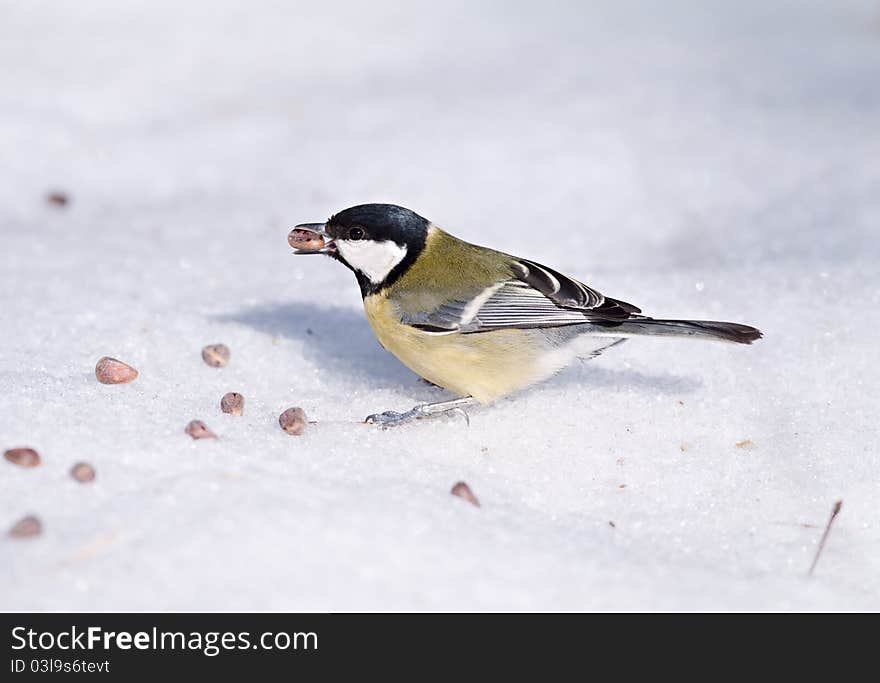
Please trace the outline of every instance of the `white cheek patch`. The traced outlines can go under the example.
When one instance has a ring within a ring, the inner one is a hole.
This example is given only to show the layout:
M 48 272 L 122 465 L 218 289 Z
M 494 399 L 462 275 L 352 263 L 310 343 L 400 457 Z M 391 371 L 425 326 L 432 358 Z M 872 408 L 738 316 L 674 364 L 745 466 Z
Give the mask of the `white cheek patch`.
M 378 284 L 385 280 L 389 273 L 403 260 L 407 253 L 407 246 L 401 246 L 390 240 L 379 241 L 367 240 L 358 241 L 344 240 L 336 240 L 335 243 L 340 254 L 347 263 L 362 273 L 374 284 Z

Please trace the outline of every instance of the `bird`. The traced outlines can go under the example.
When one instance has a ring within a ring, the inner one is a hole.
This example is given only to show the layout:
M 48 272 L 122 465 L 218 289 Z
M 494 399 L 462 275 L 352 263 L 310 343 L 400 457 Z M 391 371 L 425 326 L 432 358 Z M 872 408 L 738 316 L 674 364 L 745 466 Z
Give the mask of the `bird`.
M 413 211 L 398 205 L 372 203 L 350 207 L 331 216 L 326 222 L 298 224 L 287 237 L 296 255 L 326 254 L 352 271 L 360 288 L 367 320 L 380 344 L 422 378 L 457 395 L 453 400 L 418 404 L 402 413 L 390 410 L 368 416 L 365 422 L 391 428 L 422 418 L 462 411 L 465 407 L 488 403 L 531 387 L 557 373 L 577 358 L 591 358 L 633 336 L 687 337 L 750 344 L 763 336 L 754 326 L 730 322 L 652 318 L 630 303 L 604 295 L 594 288 L 539 263 L 461 240 Z

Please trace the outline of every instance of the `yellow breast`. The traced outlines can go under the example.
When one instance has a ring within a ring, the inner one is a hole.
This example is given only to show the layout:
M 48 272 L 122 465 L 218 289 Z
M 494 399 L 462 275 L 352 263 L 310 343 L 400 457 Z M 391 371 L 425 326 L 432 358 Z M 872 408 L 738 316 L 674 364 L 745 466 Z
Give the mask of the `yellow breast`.
M 408 367 L 427 380 L 462 396 L 472 396 L 479 401 L 485 403 L 522 389 L 553 374 L 566 365 L 571 358 L 571 354 L 552 349 L 538 330 L 504 329 L 475 334 L 431 334 L 400 323 L 400 313 L 392 301 L 380 294 L 366 297 L 364 303 L 366 314 L 376 336 L 382 345 Z

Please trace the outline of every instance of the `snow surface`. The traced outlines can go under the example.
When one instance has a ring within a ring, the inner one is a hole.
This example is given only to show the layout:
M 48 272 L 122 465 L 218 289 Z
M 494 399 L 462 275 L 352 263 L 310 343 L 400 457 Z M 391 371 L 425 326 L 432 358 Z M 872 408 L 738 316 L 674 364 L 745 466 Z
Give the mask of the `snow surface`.
M 74 610 L 283 610 L 880 609 L 880 460 L 877 453 L 880 370 L 880 7 L 869 1 L 764 2 L 316 3 L 39 2 L 5 3 L 0 28 L 0 449 L 30 444 L 43 454 L 43 465 L 28 471 L 0 461 L 0 523 L 4 529 L 26 513 L 38 514 L 46 530 L 37 540 L 0 539 L 0 608 Z M 634 340 L 519 397 L 471 413 L 470 429 L 454 418 L 386 431 L 355 423 L 369 413 L 444 398 L 380 349 L 366 324 L 353 276 L 327 259 L 291 257 L 285 234 L 291 226 L 369 200 L 407 205 L 464 238 L 542 261 L 659 316 L 727 319 L 757 324 L 767 337 L 752 347 L 670 340 Z M 92 369 L 103 354 L 129 361 L 142 373 L 130 386 L 100 386 Z M 297 439 L 278 429 L 277 415 L 296 404 L 319 422 Z M 845 502 L 813 579 L 805 576 L 834 500 Z M 203 344 L 229 344 L 234 356 L 227 369 L 208 368 L 199 357 Z M 243 418 L 219 414 L 219 398 L 229 390 L 247 397 Z M 192 418 L 204 419 L 221 437 L 195 443 L 182 430 Z M 68 471 L 80 459 L 93 463 L 99 476 L 91 486 L 75 483 Z M 478 510 L 448 493 L 455 481 L 466 480 L 483 504 Z M 71 193 L 64 210 L 44 201 L 55 188 Z

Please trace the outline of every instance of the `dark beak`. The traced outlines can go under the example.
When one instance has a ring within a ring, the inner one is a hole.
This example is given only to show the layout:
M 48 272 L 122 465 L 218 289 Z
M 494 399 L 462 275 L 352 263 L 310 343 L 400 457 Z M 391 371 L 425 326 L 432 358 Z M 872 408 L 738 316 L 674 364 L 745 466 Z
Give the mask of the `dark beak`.
M 297 224 L 288 236 L 289 243 L 294 249 L 294 254 L 300 255 L 321 254 L 336 254 L 336 246 L 332 238 L 326 231 L 326 223 Z

